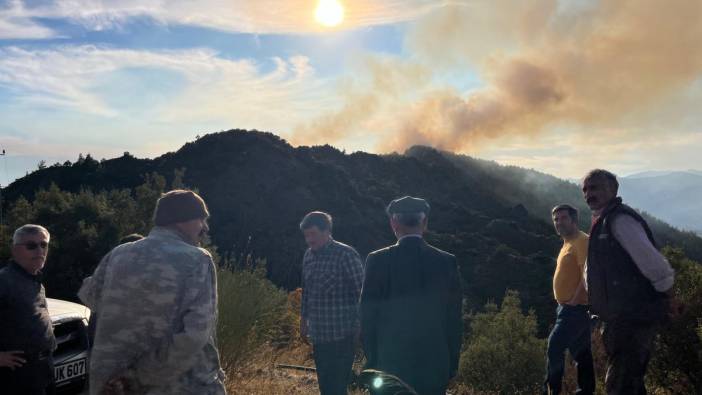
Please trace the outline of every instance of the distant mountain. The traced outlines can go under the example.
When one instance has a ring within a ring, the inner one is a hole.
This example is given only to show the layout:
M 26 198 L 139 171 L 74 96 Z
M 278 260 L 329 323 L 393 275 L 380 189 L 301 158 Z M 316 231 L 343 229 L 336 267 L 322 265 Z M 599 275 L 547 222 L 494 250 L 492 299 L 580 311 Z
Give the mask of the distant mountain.
M 646 171 L 644 172 L 637 173 L 627 176 L 626 177 L 626 178 L 631 179 L 648 178 L 653 177 L 665 176 L 675 172 L 671 171 Z
M 507 288 L 518 290 L 525 305 L 534 308 L 540 318 L 541 329 L 545 330 L 553 317 L 551 282 L 556 255 L 561 244 L 550 223 L 550 208 L 559 203 L 570 203 L 582 209 L 582 228 L 587 229 L 590 217 L 577 185 L 543 173 L 418 146 L 410 149 L 403 155 L 375 155 L 361 152 L 346 154 L 330 146 L 294 147 L 273 134 L 253 131 L 233 130 L 205 135 L 175 151 L 153 159 L 137 159 L 130 155 L 99 162 L 87 156 L 72 164 L 59 165 L 36 171 L 16 181 L 3 191 L 9 205 L 22 195 L 31 201 L 37 190 L 55 184 L 61 189 L 75 192 L 88 188 L 96 191 L 136 187 L 142 183 L 144 175 L 155 172 L 165 176 L 170 184 L 176 171 L 184 169 L 183 183 L 199 190 L 210 207 L 212 240 L 222 255 L 263 257 L 267 259 L 269 277 L 280 286 L 294 288 L 300 285 L 301 260 L 305 245 L 297 225 L 304 214 L 315 209 L 327 211 L 334 215 L 334 238 L 355 246 L 361 255 L 395 242 L 384 210 L 389 201 L 403 195 L 421 196 L 429 200 L 432 207 L 427 238 L 431 243 L 456 255 L 464 281 L 465 296 L 469 309 L 480 309 L 488 299 L 500 301 Z M 650 219 L 659 243 L 681 246 L 690 257 L 702 262 L 702 239 L 689 233 L 680 232 L 659 221 Z
M 655 170 L 635 173 L 621 178 L 634 179 L 645 178 L 665 176 L 676 174 L 683 174 L 702 175 L 702 171 L 691 169 L 681 171 L 663 171 Z
M 702 234 L 702 172 L 692 170 L 688 171 L 664 172 L 650 172 L 637 174 L 620 179 L 620 193 L 631 205 L 649 213 L 679 228 L 693 231 Z
M 466 172 L 473 173 L 478 169 L 490 176 L 485 182 L 485 187 L 491 189 L 495 196 L 507 204 L 523 204 L 531 214 L 546 222 L 550 222 L 550 209 L 556 205 L 563 203 L 571 204 L 581 212 L 580 221 L 581 228 L 587 230 L 590 226 L 590 211 L 584 201 L 580 190 L 579 181 L 571 180 L 564 180 L 536 171 L 513 166 L 503 166 L 494 162 L 448 153 L 443 153 Z M 682 231 L 661 220 L 659 216 L 654 216 L 655 211 L 642 210 L 628 198 L 633 194 L 619 191 L 625 202 L 640 210 L 651 227 L 660 246 L 671 245 L 683 247 L 688 255 L 698 261 L 702 262 L 702 248 L 699 235 L 689 231 Z

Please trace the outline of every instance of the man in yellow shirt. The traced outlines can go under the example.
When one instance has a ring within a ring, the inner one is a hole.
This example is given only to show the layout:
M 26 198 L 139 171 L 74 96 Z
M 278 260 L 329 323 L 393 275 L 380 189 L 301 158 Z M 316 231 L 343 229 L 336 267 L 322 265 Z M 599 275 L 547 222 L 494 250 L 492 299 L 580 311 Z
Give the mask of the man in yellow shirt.
M 568 350 L 577 364 L 578 388 L 575 394 L 593 394 L 595 389 L 594 369 L 591 348 L 591 331 L 583 273 L 588 249 L 588 235 L 578 229 L 578 211 L 572 206 L 563 204 L 555 207 L 552 211 L 552 218 L 556 232 L 563 239 L 564 243 L 557 259 L 557 264 L 553 279 L 554 296 L 558 304 L 556 321 L 548 340 L 547 363 L 547 375 L 543 389 L 543 394 L 559 394 L 561 390 L 565 351 Z

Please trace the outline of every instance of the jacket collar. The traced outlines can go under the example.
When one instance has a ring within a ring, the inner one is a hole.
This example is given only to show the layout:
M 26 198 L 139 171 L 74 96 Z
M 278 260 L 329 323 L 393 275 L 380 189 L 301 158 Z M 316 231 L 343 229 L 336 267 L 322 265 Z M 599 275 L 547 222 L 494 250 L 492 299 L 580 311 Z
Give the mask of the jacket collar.
M 600 222 L 606 217 L 613 211 L 617 208 L 622 205 L 622 197 L 615 197 L 598 215 L 593 214 L 592 223 L 592 227 L 593 227 Z
M 26 270 L 13 260 L 10 260 L 9 264 L 9 268 L 17 272 L 21 275 L 29 279 L 40 282 L 42 278 L 42 271 L 40 271 L 35 275 L 28 272 Z
M 318 254 L 322 254 L 328 251 L 335 242 L 335 240 L 330 236 L 328 241 L 321 247 L 317 250 L 311 250 L 312 253 L 316 255 Z
M 423 244 L 424 242 L 423 236 L 418 234 L 411 234 L 400 237 L 397 242 L 397 245 L 408 245 Z
M 190 244 L 179 232 L 173 229 L 159 226 L 155 226 L 149 233 L 148 237 L 153 237 L 155 238 L 168 240 L 179 241 L 183 242 L 187 244 Z

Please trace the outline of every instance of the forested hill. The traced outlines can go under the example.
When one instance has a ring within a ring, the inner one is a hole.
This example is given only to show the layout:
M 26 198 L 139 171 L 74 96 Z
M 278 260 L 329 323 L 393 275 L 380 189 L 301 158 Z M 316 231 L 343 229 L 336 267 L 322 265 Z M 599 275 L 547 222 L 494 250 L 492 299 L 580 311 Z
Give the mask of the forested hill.
M 542 321 L 552 316 L 551 276 L 554 268 L 554 258 L 561 244 L 549 222 L 550 208 L 557 203 L 575 204 L 583 210 L 585 230 L 589 215 L 576 185 L 533 171 L 441 152 L 425 147 L 414 147 L 402 155 L 375 155 L 359 152 L 348 155 L 330 146 L 294 148 L 274 134 L 251 131 L 234 130 L 206 135 L 174 152 L 152 159 L 138 159 L 128 154 L 114 159 L 97 161 L 88 156 L 76 162 L 41 169 L 13 183 L 3 191 L 7 211 L 21 195 L 32 201 L 37 191 L 55 184 L 63 191 L 134 189 L 144 183 L 145 175 L 155 173 L 163 175 L 170 186 L 174 179 L 198 190 L 208 203 L 212 215 L 210 222 L 212 241 L 222 255 L 263 257 L 267 259 L 269 276 L 278 285 L 288 288 L 299 286 L 301 260 L 305 245 L 297 225 L 304 214 L 316 209 L 330 212 L 334 217 L 334 237 L 355 247 L 361 255 L 394 242 L 384 210 L 389 201 L 403 195 L 422 196 L 431 203 L 429 242 L 458 256 L 469 306 L 476 309 L 490 299 L 500 300 L 507 288 L 519 290 L 525 306 L 534 307 Z M 702 240 L 689 233 L 683 233 L 657 222 L 654 230 L 662 244 L 682 245 L 691 258 L 702 262 Z M 94 251 L 95 258 L 105 254 L 107 247 L 91 247 L 105 251 Z M 96 261 L 79 263 L 90 268 Z

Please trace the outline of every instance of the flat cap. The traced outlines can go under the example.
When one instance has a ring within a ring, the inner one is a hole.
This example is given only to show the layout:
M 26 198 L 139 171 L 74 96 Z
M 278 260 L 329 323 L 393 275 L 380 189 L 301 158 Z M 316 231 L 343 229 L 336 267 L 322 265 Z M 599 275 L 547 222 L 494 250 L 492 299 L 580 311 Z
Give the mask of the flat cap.
M 405 196 L 394 200 L 389 204 L 386 210 L 388 215 L 396 214 L 411 213 L 423 213 L 428 214 L 430 210 L 430 206 L 426 200 L 409 196 Z

